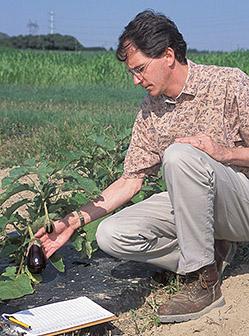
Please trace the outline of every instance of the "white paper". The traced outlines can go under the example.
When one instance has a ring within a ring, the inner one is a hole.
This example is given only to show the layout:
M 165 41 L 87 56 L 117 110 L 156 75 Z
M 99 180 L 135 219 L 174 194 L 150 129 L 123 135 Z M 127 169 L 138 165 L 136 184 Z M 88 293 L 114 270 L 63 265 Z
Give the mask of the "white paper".
M 31 326 L 31 330 L 25 331 L 29 335 L 42 335 L 78 326 L 108 318 L 113 318 L 116 316 L 110 312 L 86 297 L 80 297 L 75 299 L 54 303 L 21 311 L 11 314 L 13 316 L 18 320 Z M 23 328 L 17 327 L 17 330 L 24 332 Z M 3 314 L 3 316 L 8 316 L 8 314 Z

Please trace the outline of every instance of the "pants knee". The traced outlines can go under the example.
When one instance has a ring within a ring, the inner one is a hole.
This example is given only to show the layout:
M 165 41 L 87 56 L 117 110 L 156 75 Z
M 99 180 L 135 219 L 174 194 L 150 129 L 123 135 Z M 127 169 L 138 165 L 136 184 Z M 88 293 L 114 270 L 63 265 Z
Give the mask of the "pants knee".
M 96 233 L 96 240 L 99 247 L 102 250 L 108 254 L 113 254 L 111 253 L 112 249 L 111 248 L 114 237 L 114 231 L 115 225 L 113 224 L 114 220 L 110 218 L 107 218 L 101 222 L 98 226 Z
M 163 163 L 166 164 L 174 164 L 174 165 L 178 164 L 183 161 L 185 162 L 193 156 L 199 150 L 195 148 L 192 145 L 188 144 L 184 144 L 176 143 L 171 145 L 165 150 L 163 158 Z
M 157 240 L 157 236 L 150 230 L 144 230 L 141 234 L 140 229 L 141 223 L 136 218 L 134 219 L 130 218 L 129 221 L 123 219 L 114 215 L 107 218 L 100 223 L 97 230 L 96 235 L 96 239 L 99 247 L 106 253 L 118 258 L 122 258 L 126 259 L 133 255 L 143 254 L 152 249 Z
M 196 171 L 201 171 L 205 170 L 209 171 L 213 171 L 213 165 L 215 161 L 206 153 L 196 148 L 189 144 L 180 144 L 176 143 L 171 145 L 165 150 L 163 158 L 163 166 L 164 172 L 171 169 L 173 171 L 179 169 L 179 171 L 187 169 L 193 169 Z

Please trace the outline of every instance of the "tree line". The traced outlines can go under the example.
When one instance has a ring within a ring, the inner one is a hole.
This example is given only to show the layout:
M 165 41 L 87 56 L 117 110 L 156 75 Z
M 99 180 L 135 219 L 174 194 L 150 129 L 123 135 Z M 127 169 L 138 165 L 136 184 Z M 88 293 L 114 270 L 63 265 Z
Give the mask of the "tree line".
M 87 48 L 82 45 L 75 37 L 68 35 L 55 34 L 39 35 L 20 35 L 11 37 L 4 33 L 0 33 L 0 47 L 4 47 L 22 49 L 26 49 L 49 50 L 66 50 L 71 51 L 92 50 L 96 51 L 101 50 L 107 50 L 102 47 L 93 47 Z

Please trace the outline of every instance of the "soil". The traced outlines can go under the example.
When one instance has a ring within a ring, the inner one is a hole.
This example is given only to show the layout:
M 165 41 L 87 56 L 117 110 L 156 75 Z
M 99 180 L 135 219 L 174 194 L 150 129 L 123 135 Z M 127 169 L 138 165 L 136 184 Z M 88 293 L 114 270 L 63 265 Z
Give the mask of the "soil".
M 208 314 L 197 320 L 173 324 L 162 324 L 159 326 L 155 326 L 155 313 L 153 313 L 153 302 L 155 307 L 162 302 L 165 303 L 169 297 L 162 289 L 157 290 L 149 296 L 143 306 L 134 313 L 126 313 L 122 315 L 117 323 L 118 327 L 128 336 L 135 335 L 152 336 L 191 336 L 195 335 L 202 336 L 219 336 L 223 335 L 230 336 L 248 336 L 249 332 L 249 322 L 248 318 L 249 308 L 249 303 L 248 299 L 249 291 L 249 265 L 244 262 L 239 265 L 234 265 L 229 271 L 227 276 L 222 285 L 222 290 L 226 303 L 222 308 L 215 309 Z
M 205 336 L 219 336 L 223 335 L 230 336 L 248 336 L 249 332 L 249 321 L 248 317 L 249 313 L 249 267 L 247 253 L 248 255 L 248 245 L 242 244 L 239 249 L 231 266 L 229 266 L 225 273 L 225 278 L 222 285 L 222 290 L 226 303 L 222 308 L 215 309 L 208 314 L 197 320 L 182 323 L 172 324 L 159 324 L 156 314 L 157 307 L 162 303 L 164 303 L 169 299 L 170 295 L 166 293 L 165 287 L 159 286 L 147 297 L 145 303 L 139 308 L 120 315 L 117 321 L 113 323 L 113 329 L 110 335 L 141 336 L 188 336 L 192 335 Z M 8 169 L 0 170 L 0 180 L 8 174 Z

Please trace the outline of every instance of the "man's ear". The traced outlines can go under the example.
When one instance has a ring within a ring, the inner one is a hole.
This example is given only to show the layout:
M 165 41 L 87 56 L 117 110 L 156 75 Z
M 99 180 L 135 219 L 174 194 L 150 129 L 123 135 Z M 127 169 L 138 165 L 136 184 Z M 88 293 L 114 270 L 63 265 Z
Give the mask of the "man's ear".
M 164 55 L 164 56 L 166 60 L 168 66 L 170 67 L 174 66 L 175 60 L 175 53 L 173 49 L 169 47 L 165 50 Z

